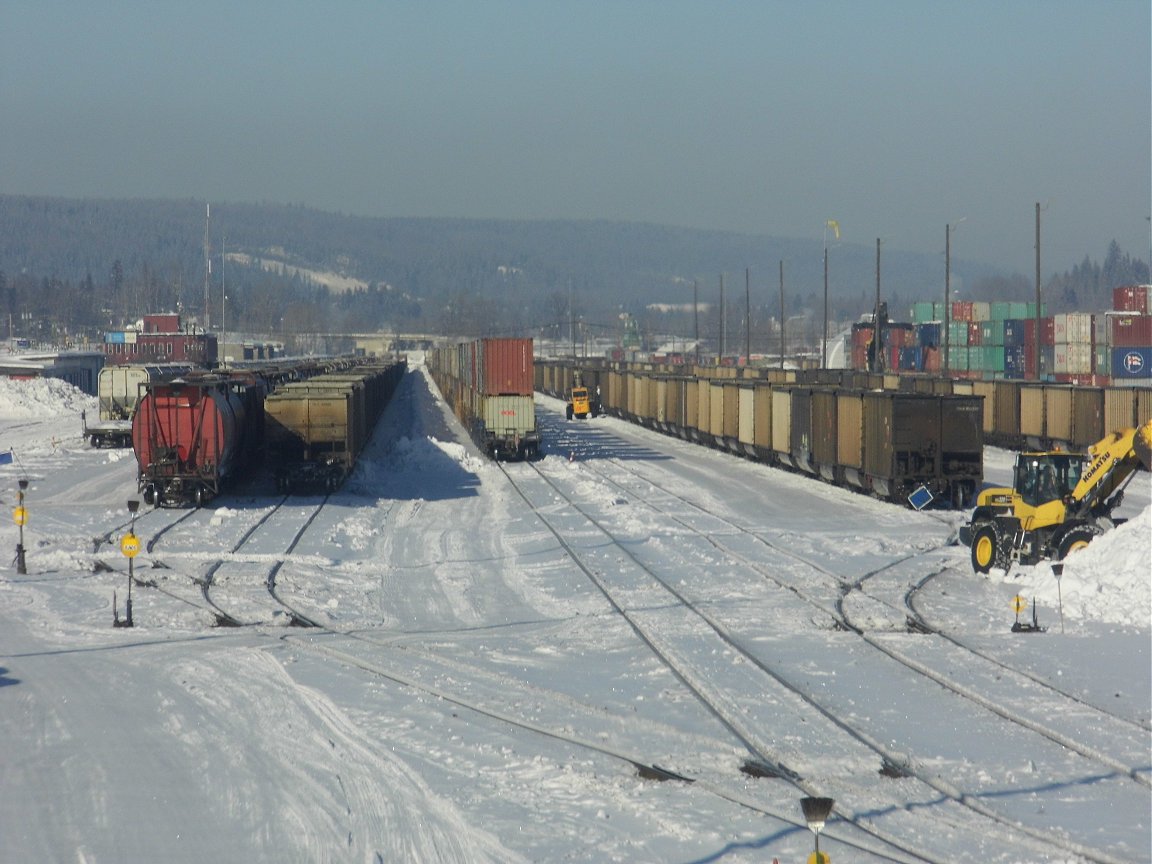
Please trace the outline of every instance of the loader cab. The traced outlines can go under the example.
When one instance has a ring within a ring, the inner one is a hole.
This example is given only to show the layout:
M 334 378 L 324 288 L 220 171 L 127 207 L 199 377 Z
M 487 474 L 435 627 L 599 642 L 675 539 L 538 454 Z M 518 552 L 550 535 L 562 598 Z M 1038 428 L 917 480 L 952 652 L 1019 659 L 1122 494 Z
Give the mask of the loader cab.
M 1022 454 L 1018 457 L 1015 468 L 1014 487 L 1024 503 L 1032 507 L 1038 507 L 1049 502 L 1062 499 L 1071 494 L 1079 482 L 1084 458 L 1081 454 L 1054 452 Z

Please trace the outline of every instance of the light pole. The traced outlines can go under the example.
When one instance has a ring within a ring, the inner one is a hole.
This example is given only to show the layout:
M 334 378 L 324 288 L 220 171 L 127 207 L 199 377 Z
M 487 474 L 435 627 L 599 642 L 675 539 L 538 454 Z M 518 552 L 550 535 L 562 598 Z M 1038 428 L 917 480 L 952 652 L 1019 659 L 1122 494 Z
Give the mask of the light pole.
M 13 513 L 14 520 L 19 528 L 19 537 L 16 549 L 16 562 L 17 574 L 26 575 L 26 567 L 25 550 L 23 542 L 23 529 L 27 519 L 27 513 L 24 504 L 25 491 L 28 485 L 28 480 L 21 478 L 18 482 L 18 504 Z
M 808 859 L 813 864 L 829 864 L 830 859 L 819 851 L 819 835 L 833 807 L 834 799 L 828 798 L 805 797 L 801 801 L 802 808 L 807 825 L 814 835 L 815 841 L 815 849 L 813 855 Z
M 823 255 L 824 297 L 821 363 L 821 369 L 827 368 L 827 351 L 829 307 L 828 302 L 828 252 L 827 233 L 829 227 L 833 228 L 836 241 L 840 238 L 838 220 L 826 220 L 824 231 Z
M 944 331 L 944 347 L 943 368 L 946 375 L 950 372 L 950 308 L 951 304 L 950 279 L 950 235 L 967 217 L 963 217 L 954 224 L 946 224 L 945 276 L 944 305 L 942 327 Z

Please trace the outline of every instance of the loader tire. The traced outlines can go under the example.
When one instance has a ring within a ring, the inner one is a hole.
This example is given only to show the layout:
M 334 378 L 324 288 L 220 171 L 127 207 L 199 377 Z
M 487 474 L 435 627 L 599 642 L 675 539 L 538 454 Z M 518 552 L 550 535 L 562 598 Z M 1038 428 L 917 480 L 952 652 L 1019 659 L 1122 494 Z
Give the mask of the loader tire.
M 1057 550 L 1058 554 L 1057 560 L 1064 560 L 1069 555 L 1086 547 L 1100 532 L 1090 526 L 1078 526 L 1067 531 L 1061 539 Z
M 978 573 L 988 573 L 994 567 L 1001 567 L 1005 565 L 1000 547 L 1000 537 L 995 525 L 989 523 L 983 525 L 974 533 L 971 544 L 971 561 L 974 571 Z

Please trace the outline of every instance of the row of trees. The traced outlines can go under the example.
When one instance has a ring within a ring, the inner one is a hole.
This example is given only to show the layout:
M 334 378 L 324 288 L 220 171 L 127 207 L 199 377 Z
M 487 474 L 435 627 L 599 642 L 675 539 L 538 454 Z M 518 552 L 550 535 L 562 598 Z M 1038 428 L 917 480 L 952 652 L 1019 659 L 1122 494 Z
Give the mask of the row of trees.
M 745 317 L 743 268 L 752 267 L 752 329 L 766 340 L 780 314 L 776 281 L 778 260 L 789 260 L 785 316 L 816 340 L 823 313 L 819 244 L 722 233 L 609 222 L 504 222 L 493 220 L 367 219 L 279 205 L 230 205 L 212 208 L 214 248 L 209 288 L 211 325 L 256 333 L 353 332 L 401 330 L 452 333 L 460 336 L 537 334 L 570 337 L 574 320 L 587 332 L 614 333 L 625 313 L 646 332 L 694 336 L 697 316 L 690 311 L 697 273 L 700 335 L 715 341 L 724 329 L 729 348 L 742 347 Z M 103 331 L 119 329 L 149 312 L 180 311 L 187 320 L 204 320 L 204 203 L 185 201 L 83 201 L 0 195 L 0 309 L 12 335 L 49 340 L 99 340 Z M 1115 285 L 1150 282 L 1148 265 L 1111 244 L 1101 265 L 1087 256 L 1078 266 L 1048 278 L 1043 289 L 1050 312 L 1108 309 Z M 884 296 L 894 317 L 902 317 L 914 301 L 939 298 L 940 263 L 936 256 L 893 253 L 885 259 Z M 952 262 L 965 287 L 965 298 L 1025 300 L 1034 298 L 1035 284 L 1025 276 L 1003 276 L 979 265 Z M 875 298 L 871 286 L 845 288 L 832 285 L 832 320 L 850 321 L 871 310 Z M 333 271 L 356 277 L 367 287 L 338 293 L 306 277 L 308 271 Z M 872 273 L 871 250 L 844 247 L 838 271 Z M 238 261 L 238 252 L 285 262 L 280 271 Z M 718 273 L 729 272 L 724 322 L 720 323 Z M 222 261 L 219 250 L 226 232 L 228 257 Z

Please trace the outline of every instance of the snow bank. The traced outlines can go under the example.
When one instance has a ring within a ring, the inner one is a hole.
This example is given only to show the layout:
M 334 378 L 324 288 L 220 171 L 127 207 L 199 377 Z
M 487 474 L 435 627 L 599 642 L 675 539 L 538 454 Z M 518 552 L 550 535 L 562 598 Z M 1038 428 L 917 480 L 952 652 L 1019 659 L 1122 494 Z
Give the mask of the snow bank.
M 1065 620 L 1092 620 L 1134 627 L 1148 627 L 1152 622 L 1152 507 L 1147 507 L 1138 515 L 1114 530 L 1094 539 L 1091 545 L 1067 558 L 1059 585 L 1049 564 L 1012 569 L 1006 580 L 1018 587 L 1021 595 L 1054 609 L 1062 602 Z
M 48 378 L 17 380 L 0 376 L 0 416 L 16 418 L 47 418 L 77 415 L 83 410 L 95 411 L 98 405 L 95 397 L 88 396 L 71 384 L 60 379 Z

